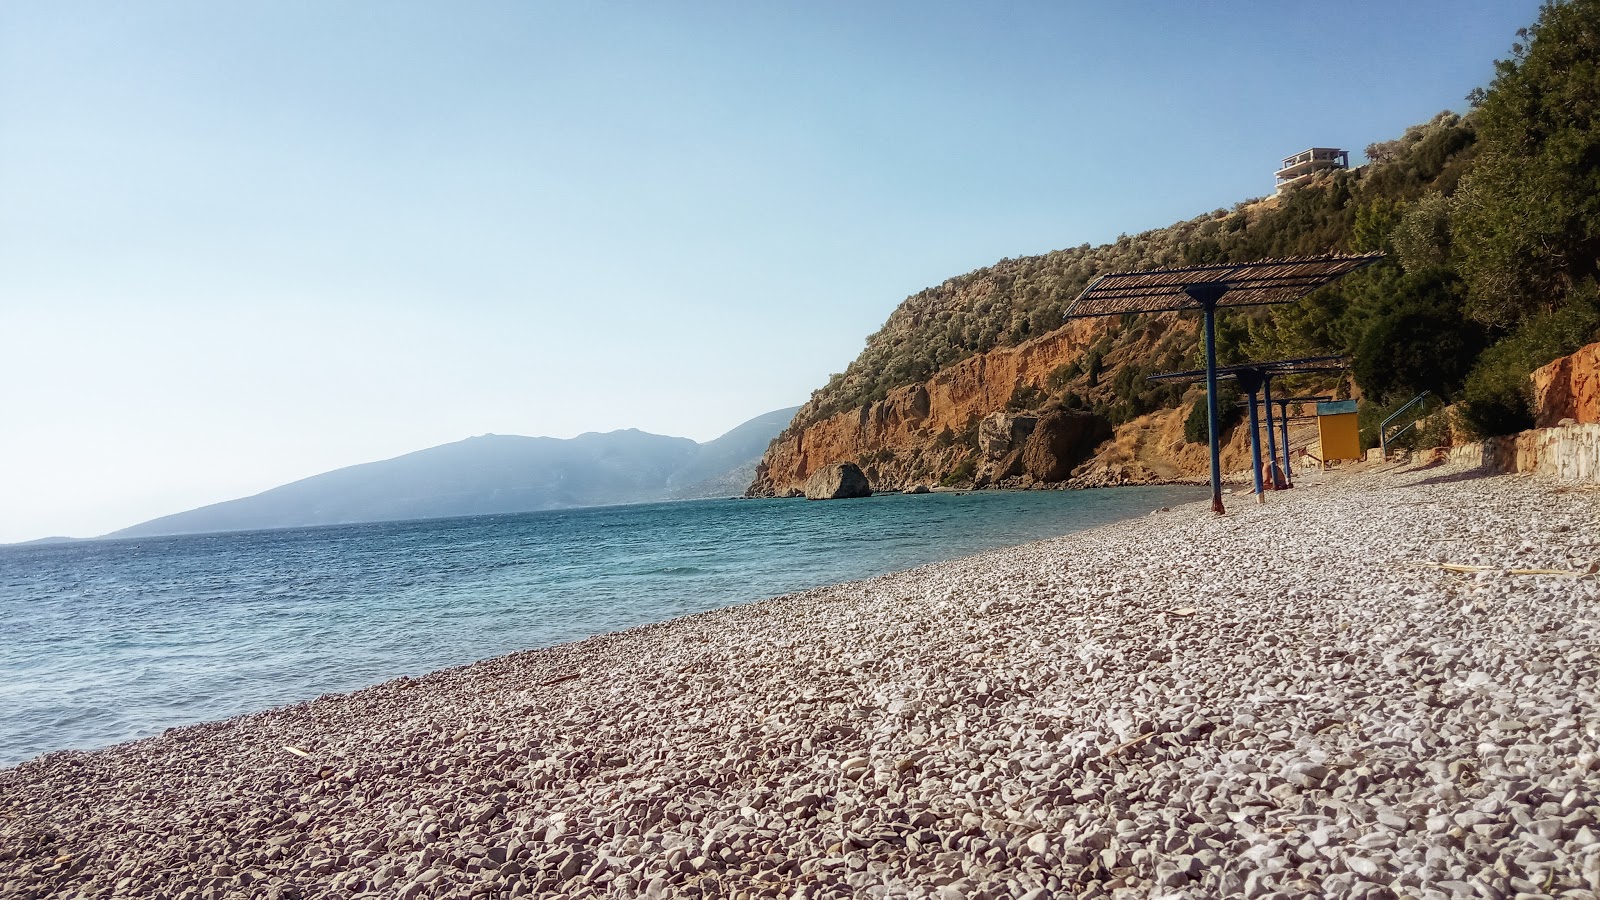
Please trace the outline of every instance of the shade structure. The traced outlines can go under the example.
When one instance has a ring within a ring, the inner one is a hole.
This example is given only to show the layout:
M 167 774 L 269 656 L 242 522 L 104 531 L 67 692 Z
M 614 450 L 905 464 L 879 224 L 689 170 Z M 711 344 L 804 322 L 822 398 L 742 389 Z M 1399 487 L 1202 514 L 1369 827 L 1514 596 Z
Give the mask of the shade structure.
M 1248 395 L 1247 408 L 1249 413 L 1252 463 L 1252 481 L 1257 502 L 1264 502 L 1265 489 L 1279 490 L 1292 488 L 1292 477 L 1289 472 L 1288 433 L 1286 424 L 1282 424 L 1283 457 L 1280 463 L 1272 405 L 1271 382 L 1275 376 L 1343 371 L 1349 367 L 1348 358 L 1337 355 L 1242 363 L 1221 367 L 1214 366 L 1214 358 L 1208 355 L 1209 368 L 1151 375 L 1147 380 L 1188 383 L 1206 380 L 1209 405 L 1215 410 L 1215 385 L 1218 380 L 1229 378 L 1236 379 Z M 1257 391 L 1264 393 L 1270 482 L 1263 483 L 1261 458 L 1260 427 L 1257 417 Z M 1215 420 L 1213 420 L 1212 432 L 1214 484 L 1220 480 L 1220 465 Z M 1214 488 L 1214 506 L 1220 506 L 1220 488 Z
M 1248 362 L 1206 370 L 1189 370 L 1148 376 L 1148 380 L 1182 383 L 1193 383 L 1207 378 L 1209 394 L 1217 380 L 1234 378 L 1249 396 L 1245 403 L 1249 413 L 1252 462 L 1252 482 L 1258 502 L 1264 501 L 1264 489 L 1282 490 L 1292 488 L 1292 477 L 1288 470 L 1288 432 L 1286 423 L 1282 424 L 1283 459 L 1280 463 L 1272 406 L 1275 401 L 1271 394 L 1271 382 L 1274 377 L 1295 374 L 1339 372 L 1349 368 L 1348 357 L 1333 355 L 1269 361 Z M 1257 391 L 1264 393 L 1270 482 L 1264 483 L 1261 472 L 1260 426 L 1257 419 Z
M 1312 291 L 1384 257 L 1382 253 L 1294 258 L 1109 274 L 1093 280 L 1066 311 L 1069 318 L 1197 309 L 1203 313 L 1203 331 L 1206 362 L 1212 511 L 1223 514 L 1216 380 L 1215 315 L 1218 308 L 1287 303 L 1297 301 Z
M 1282 483 L 1276 486 L 1280 489 L 1293 488 L 1292 458 L 1290 450 L 1289 421 L 1315 420 L 1316 415 L 1289 417 L 1288 412 L 1290 405 L 1308 402 L 1331 400 L 1331 395 L 1324 395 L 1289 397 L 1270 397 L 1270 379 L 1266 379 L 1267 395 L 1265 403 L 1267 409 L 1269 446 L 1272 442 L 1272 427 L 1271 422 L 1273 404 L 1277 404 L 1279 413 L 1278 420 L 1281 431 L 1281 442 L 1283 459 L 1281 471 L 1274 466 L 1275 477 L 1281 474 Z M 1249 401 L 1241 401 L 1241 406 L 1246 402 L 1254 402 L 1252 397 Z M 1276 448 L 1272 452 L 1276 458 Z
M 1165 269 L 1104 275 L 1091 282 L 1067 310 L 1067 317 L 1086 317 L 1138 312 L 1158 312 L 1205 308 L 1206 300 L 1195 293 L 1216 293 L 1213 308 L 1237 307 L 1295 302 L 1314 290 L 1383 258 L 1382 252 L 1369 254 L 1290 258 L 1241 263 Z
M 1326 401 L 1334 399 L 1331 395 L 1315 395 L 1313 396 L 1283 397 L 1275 397 L 1272 402 L 1285 410 L 1289 405 L 1320 401 Z M 1241 398 L 1238 405 L 1242 409 L 1248 401 Z M 1308 418 L 1314 418 L 1314 416 L 1299 416 L 1291 417 L 1297 419 Z
M 1243 378 L 1260 377 L 1274 377 L 1284 375 L 1336 372 L 1347 370 L 1350 364 L 1348 357 L 1335 355 L 1272 361 L 1252 362 L 1217 367 L 1215 371 L 1218 378 L 1239 378 L 1243 372 Z M 1207 379 L 1207 369 L 1197 369 L 1151 375 L 1147 379 L 1153 381 L 1168 381 L 1180 383 L 1194 383 Z

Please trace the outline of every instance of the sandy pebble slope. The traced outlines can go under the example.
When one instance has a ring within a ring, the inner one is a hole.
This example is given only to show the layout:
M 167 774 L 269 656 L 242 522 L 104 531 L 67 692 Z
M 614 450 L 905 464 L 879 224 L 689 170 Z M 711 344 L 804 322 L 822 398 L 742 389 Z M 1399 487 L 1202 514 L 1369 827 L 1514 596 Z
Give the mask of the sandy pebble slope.
M 417 897 L 522 896 L 888 897 L 1217 896 L 1593 897 L 1600 888 L 1600 579 L 1442 572 L 1427 561 L 1577 570 L 1600 560 L 1600 491 L 1523 478 L 1474 478 L 1438 470 L 1328 479 L 1214 519 L 1199 504 L 1067 537 L 506 657 L 90 753 L 58 753 L 0 772 L 0 897 Z

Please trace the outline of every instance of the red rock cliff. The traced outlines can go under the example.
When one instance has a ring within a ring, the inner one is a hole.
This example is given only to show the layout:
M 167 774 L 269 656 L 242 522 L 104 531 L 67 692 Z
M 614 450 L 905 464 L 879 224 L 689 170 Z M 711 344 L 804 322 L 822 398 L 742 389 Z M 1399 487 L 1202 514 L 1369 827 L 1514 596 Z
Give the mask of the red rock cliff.
M 1534 397 L 1535 425 L 1540 428 L 1553 427 L 1564 419 L 1573 419 L 1580 423 L 1600 423 L 1600 341 L 1534 371 L 1531 375 Z
M 836 462 L 857 462 L 876 491 L 901 490 L 920 484 L 933 484 L 953 474 L 958 484 L 1024 486 L 1056 480 L 1062 467 L 1033 459 L 1061 442 L 1059 433 L 1028 442 L 1038 421 L 1053 426 L 1058 419 L 1007 409 L 1020 387 L 1051 393 L 1051 374 L 1082 357 L 1110 320 L 1077 320 L 1031 341 L 970 357 L 940 371 L 926 381 L 893 389 L 880 401 L 810 422 L 810 405 L 796 414 L 797 423 L 778 437 L 764 456 L 748 493 L 752 496 L 797 496 L 811 473 Z M 1156 412 L 1121 425 L 1108 441 L 1104 433 L 1095 434 L 1088 450 L 1097 452 L 1082 470 L 1113 468 L 1120 480 L 1169 480 L 1204 476 L 1207 463 L 1204 445 L 1185 444 L 1181 433 L 1186 408 Z M 1150 344 L 1169 328 L 1195 330 L 1195 322 L 1168 319 L 1150 331 L 1147 343 L 1124 346 L 1107 356 L 1099 382 L 1108 384 L 1122 366 L 1142 359 Z M 1243 428 L 1225 443 L 1224 465 L 1246 466 Z M 1064 423 L 1081 432 L 1081 424 Z

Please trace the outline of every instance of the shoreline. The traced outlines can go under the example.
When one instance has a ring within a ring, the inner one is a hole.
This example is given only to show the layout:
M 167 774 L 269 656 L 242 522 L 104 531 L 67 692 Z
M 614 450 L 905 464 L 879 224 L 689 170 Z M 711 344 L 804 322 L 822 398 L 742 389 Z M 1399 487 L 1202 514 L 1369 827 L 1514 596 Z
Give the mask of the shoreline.
M 0 896 L 38 896 L 94 884 L 93 895 L 460 896 L 470 895 L 703 896 L 1001 896 L 1303 893 L 1363 896 L 1377 890 L 1448 894 L 1479 881 L 1496 890 L 1600 890 L 1600 723 L 1593 648 L 1600 647 L 1600 587 L 1595 576 L 1505 576 L 1513 567 L 1576 570 L 1600 559 L 1593 489 L 1512 476 L 1482 478 L 1441 468 L 1330 476 L 1213 519 L 1200 503 L 1024 545 L 514 654 L 91 752 L 60 751 L 0 772 L 0 873 Z M 1473 575 L 1436 569 L 1437 563 L 1496 566 Z
M 1161 487 L 1114 493 L 881 498 L 872 504 L 746 506 L 713 501 L 604 509 L 587 513 L 250 535 L 148 542 L 113 551 L 72 549 L 11 570 L 13 590 L 0 590 L 0 608 L 40 623 L 26 628 L 6 665 L 12 702 L 0 711 L 0 769 L 58 749 L 92 750 L 158 734 L 167 728 L 219 720 L 524 650 L 546 647 L 695 612 L 859 579 L 1048 537 L 1186 502 L 1200 494 L 1193 489 Z M 107 615 L 117 602 L 105 588 L 78 593 L 65 571 L 94 565 L 102 585 L 136 585 L 152 571 L 145 558 L 173 572 L 124 614 Z M 190 615 L 179 612 L 191 592 L 219 582 L 225 587 L 212 608 Z M 443 569 L 390 553 L 397 545 L 450 558 Z M 323 558 L 314 584 L 296 581 L 304 552 Z M 125 649 L 120 637 L 149 628 L 151 637 Z M 236 577 L 228 562 L 247 560 L 250 574 Z M 627 545 L 648 548 L 629 555 L 616 550 Z M 183 676 L 203 658 L 210 665 Z

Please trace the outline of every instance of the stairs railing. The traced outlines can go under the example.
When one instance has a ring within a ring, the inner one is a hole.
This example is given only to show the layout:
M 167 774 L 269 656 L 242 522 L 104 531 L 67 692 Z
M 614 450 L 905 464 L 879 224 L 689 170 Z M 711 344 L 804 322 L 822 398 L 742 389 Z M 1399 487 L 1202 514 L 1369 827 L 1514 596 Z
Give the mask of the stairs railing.
M 1419 415 L 1390 435 L 1388 431 L 1390 423 L 1418 405 L 1430 395 L 1431 391 L 1423 391 L 1402 406 L 1383 420 L 1379 425 L 1380 451 L 1383 459 L 1388 460 L 1388 445 L 1390 441 L 1404 434 L 1416 425 L 1425 416 Z

